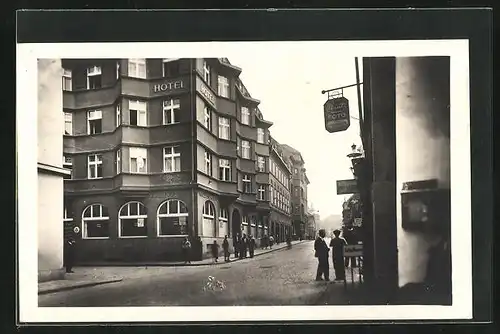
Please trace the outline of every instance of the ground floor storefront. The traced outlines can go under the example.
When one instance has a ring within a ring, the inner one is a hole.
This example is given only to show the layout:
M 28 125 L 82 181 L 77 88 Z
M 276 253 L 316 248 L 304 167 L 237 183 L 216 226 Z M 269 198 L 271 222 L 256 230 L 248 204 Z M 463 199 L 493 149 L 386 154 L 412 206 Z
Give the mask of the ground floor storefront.
M 215 241 L 220 245 L 219 250 L 222 254 L 222 244 L 226 235 L 233 254 L 233 242 L 237 235 L 254 236 L 258 248 L 262 238 L 267 235 L 284 236 L 291 231 L 291 225 L 281 220 L 271 221 L 272 212 L 258 211 L 255 205 L 237 202 L 237 200 L 202 189 L 185 189 L 139 193 L 116 193 L 96 195 L 72 196 L 65 196 L 64 233 L 66 239 L 75 238 L 74 260 L 75 264 L 143 262 L 144 261 L 178 261 L 182 259 L 182 243 L 187 237 L 192 245 L 190 257 L 194 261 L 211 256 L 211 246 Z

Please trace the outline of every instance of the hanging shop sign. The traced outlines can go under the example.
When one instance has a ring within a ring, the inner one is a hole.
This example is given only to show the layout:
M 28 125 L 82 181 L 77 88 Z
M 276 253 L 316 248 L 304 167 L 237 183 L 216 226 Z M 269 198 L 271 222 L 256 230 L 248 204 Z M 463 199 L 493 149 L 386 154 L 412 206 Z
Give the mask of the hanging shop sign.
M 337 180 L 337 195 L 350 194 L 354 194 L 360 192 L 358 191 L 357 180 L 355 179 L 349 179 L 347 180 Z
M 361 227 L 362 225 L 362 218 L 355 218 L 353 224 L 354 227 Z
M 343 97 L 339 97 L 332 99 L 328 100 L 324 105 L 324 109 L 325 129 L 331 133 L 343 131 L 349 129 L 350 123 L 349 102 L 347 98 Z

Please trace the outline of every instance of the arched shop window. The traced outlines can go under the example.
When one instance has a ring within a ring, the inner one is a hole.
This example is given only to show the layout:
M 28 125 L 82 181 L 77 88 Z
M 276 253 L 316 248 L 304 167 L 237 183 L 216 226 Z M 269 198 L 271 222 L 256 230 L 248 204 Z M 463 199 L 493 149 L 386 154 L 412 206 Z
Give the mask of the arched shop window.
M 109 216 L 107 208 L 100 204 L 91 204 L 85 208 L 82 214 L 82 230 L 83 232 L 82 237 L 85 239 L 105 239 L 109 238 Z
M 188 220 L 188 210 L 186 204 L 178 200 L 172 199 L 164 202 L 158 207 L 157 220 L 157 235 L 165 237 L 170 236 L 187 236 L 188 234 L 187 228 Z
M 118 221 L 119 225 L 118 229 L 120 238 L 135 237 L 147 237 L 147 212 L 146 208 L 142 203 L 138 202 L 128 202 L 122 206 L 122 207 L 119 211 Z
M 215 215 L 215 208 L 214 204 L 210 201 L 207 201 L 204 203 L 202 215 L 203 219 L 203 235 L 206 236 L 210 237 L 214 237 L 216 236 Z

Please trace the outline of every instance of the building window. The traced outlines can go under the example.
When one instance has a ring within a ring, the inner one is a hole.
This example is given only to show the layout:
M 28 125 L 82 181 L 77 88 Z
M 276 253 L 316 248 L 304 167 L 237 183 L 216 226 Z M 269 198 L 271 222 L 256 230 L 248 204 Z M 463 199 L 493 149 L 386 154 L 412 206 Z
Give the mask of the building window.
M 66 207 L 64 207 L 63 220 L 63 222 L 69 222 L 73 221 L 73 218 L 68 215 L 68 211 Z
M 211 111 L 209 107 L 205 106 L 204 109 L 204 126 L 210 131 L 212 130 L 211 121 Z
M 231 139 L 230 138 L 230 120 L 227 118 L 223 117 L 219 117 L 219 138 L 227 140 Z
M 224 208 L 221 208 L 219 211 L 219 237 L 223 237 L 228 234 L 228 210 Z
M 99 204 L 92 204 L 85 208 L 82 214 L 82 237 L 85 239 L 104 239 L 109 238 L 109 217 L 107 208 Z
M 157 236 L 186 236 L 188 233 L 187 229 L 188 217 L 188 210 L 186 205 L 182 202 L 178 200 L 168 200 L 159 205 L 157 219 Z
M 64 134 L 67 135 L 71 135 L 73 134 L 72 117 L 73 116 L 72 113 L 67 113 L 65 112 L 64 114 L 65 130 Z
M 231 168 L 230 161 L 226 159 L 219 159 L 219 179 L 223 181 L 230 181 L 231 179 L 230 174 L 231 176 Z
M 129 101 L 129 112 L 130 116 L 129 123 L 130 125 L 139 126 L 147 126 L 147 106 L 146 102 L 140 101 Z
M 170 146 L 168 147 L 164 147 L 163 150 L 163 171 L 164 173 L 175 172 L 180 172 L 181 170 L 181 154 L 180 147 L 178 146 Z
M 168 59 L 163 59 L 163 76 L 166 77 L 174 77 L 179 75 L 180 73 L 180 68 L 179 63 L 177 58 L 166 58 Z
M 118 221 L 119 225 L 118 229 L 120 238 L 133 237 L 147 237 L 147 212 L 146 208 L 142 203 L 138 202 L 129 202 L 124 205 L 119 211 Z
M 205 171 L 208 175 L 212 176 L 212 155 L 207 151 L 204 152 L 205 167 Z
M 102 155 L 100 154 L 96 154 L 92 155 L 88 155 L 88 178 L 91 179 L 102 178 L 103 176 L 102 159 Z
M 129 151 L 130 157 L 130 173 L 146 173 L 147 171 L 147 148 L 130 147 Z
M 146 59 L 140 58 L 136 58 L 138 59 L 129 59 L 128 62 L 128 76 L 131 77 L 146 79 Z
M 116 174 L 120 174 L 122 169 L 121 162 L 121 149 L 118 149 L 116 152 Z
M 248 108 L 246 107 L 241 107 L 241 120 L 242 124 L 249 125 L 250 125 L 250 112 Z
M 251 193 L 252 191 L 252 182 L 251 178 L 248 174 L 244 174 L 242 178 L 243 186 L 243 192 L 246 193 Z
M 180 121 L 180 100 L 178 99 L 169 99 L 171 100 L 167 100 L 163 101 L 163 124 L 165 125 L 179 123 Z
M 62 84 L 62 89 L 65 91 L 72 91 L 72 71 L 67 69 L 63 69 Z
M 227 77 L 222 76 L 218 76 L 218 95 L 223 97 L 228 98 L 230 97 L 229 92 L 229 82 Z
M 97 66 L 92 66 L 94 67 L 87 68 L 86 72 L 87 82 L 87 89 L 98 89 L 102 87 L 102 76 L 101 67 Z
M 203 73 L 205 82 L 210 86 L 211 84 L 211 68 L 206 61 L 204 61 L 203 66 Z
M 250 159 L 250 142 L 248 141 L 243 140 L 241 141 L 242 153 L 242 158 L 246 159 Z
M 95 110 L 93 111 L 88 111 L 87 116 L 87 124 L 88 134 L 92 135 L 94 134 L 98 134 L 102 133 L 102 112 L 99 110 Z
M 259 185 L 258 190 L 258 199 L 261 200 L 265 200 L 265 196 L 266 190 L 264 185 Z
M 121 104 L 119 103 L 117 103 L 116 108 L 116 127 L 119 127 L 121 124 Z
M 215 215 L 215 208 L 214 204 L 210 201 L 206 201 L 203 206 L 202 216 L 203 220 L 203 236 L 215 237 L 216 236 Z
M 265 172 L 265 157 L 259 156 L 257 158 L 257 170 L 260 172 Z
M 116 79 L 118 80 L 120 77 L 120 61 L 117 61 L 116 64 Z
M 260 128 L 258 128 L 257 131 L 257 142 L 263 144 L 265 143 L 264 129 Z
M 69 156 L 63 155 L 63 168 L 69 169 L 72 173 L 72 158 Z M 66 175 L 65 174 L 64 179 L 70 179 L 72 178 L 72 174 L 68 176 Z

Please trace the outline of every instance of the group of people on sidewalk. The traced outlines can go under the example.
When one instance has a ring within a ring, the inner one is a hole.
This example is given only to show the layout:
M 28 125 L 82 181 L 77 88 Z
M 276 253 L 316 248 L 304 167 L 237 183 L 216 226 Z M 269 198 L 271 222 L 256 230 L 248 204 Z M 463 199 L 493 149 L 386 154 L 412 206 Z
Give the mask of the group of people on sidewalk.
M 325 229 L 321 229 L 318 234 L 319 235 L 314 244 L 315 255 L 318 259 L 318 266 L 315 280 L 320 281 L 322 280 L 329 281 L 329 252 L 332 247 L 332 258 L 335 275 L 335 281 L 345 281 L 346 277 L 345 268 L 348 267 L 350 261 L 352 267 L 356 267 L 356 259 L 354 258 L 344 257 L 344 247 L 349 244 L 344 238 L 340 236 L 341 232 L 340 230 L 336 230 L 333 232 L 334 236 L 331 240 L 328 246 L 325 240 L 326 234 Z
M 251 235 L 247 236 L 246 234 L 241 235 L 237 234 L 233 240 L 234 254 L 235 258 L 243 259 L 248 257 L 253 258 L 255 254 L 255 250 L 257 247 L 256 239 Z M 190 254 L 193 246 L 187 236 L 182 243 L 182 251 L 185 264 L 191 264 L 191 258 Z M 270 236 L 264 235 L 261 239 L 261 243 L 260 245 L 261 249 L 272 249 L 276 239 L 271 234 Z M 220 246 L 216 239 L 209 246 L 213 263 L 218 262 Z M 222 248 L 225 262 L 229 262 L 231 253 L 230 250 L 230 246 L 228 236 L 226 235 L 222 243 Z M 291 245 L 291 237 L 285 239 L 290 247 Z M 279 245 L 279 242 L 275 243 Z

